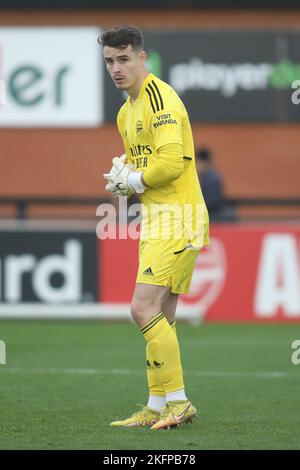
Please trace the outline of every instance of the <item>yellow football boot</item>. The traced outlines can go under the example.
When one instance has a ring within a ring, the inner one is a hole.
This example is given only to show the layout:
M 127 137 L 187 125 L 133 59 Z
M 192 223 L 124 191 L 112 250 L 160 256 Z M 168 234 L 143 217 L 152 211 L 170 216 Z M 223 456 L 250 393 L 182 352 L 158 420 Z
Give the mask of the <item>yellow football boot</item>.
M 124 420 L 110 422 L 110 426 L 125 427 L 129 427 L 148 426 L 152 426 L 159 421 L 160 417 L 160 413 L 151 409 L 146 406 L 143 406 L 142 410 L 139 411 L 133 414 L 128 418 Z
M 183 423 L 191 422 L 194 417 L 197 417 L 197 409 L 193 406 L 189 400 L 179 400 L 167 402 L 166 406 L 163 412 L 161 413 L 159 421 L 152 425 L 151 429 L 155 430 L 172 428 L 180 425 Z

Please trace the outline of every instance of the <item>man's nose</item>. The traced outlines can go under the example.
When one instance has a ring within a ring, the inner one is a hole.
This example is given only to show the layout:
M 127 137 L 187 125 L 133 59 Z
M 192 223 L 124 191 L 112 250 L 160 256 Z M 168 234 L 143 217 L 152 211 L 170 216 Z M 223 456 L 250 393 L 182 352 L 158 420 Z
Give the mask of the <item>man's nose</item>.
M 120 71 L 120 63 L 119 65 L 116 61 L 113 65 L 113 72 L 115 73 Z

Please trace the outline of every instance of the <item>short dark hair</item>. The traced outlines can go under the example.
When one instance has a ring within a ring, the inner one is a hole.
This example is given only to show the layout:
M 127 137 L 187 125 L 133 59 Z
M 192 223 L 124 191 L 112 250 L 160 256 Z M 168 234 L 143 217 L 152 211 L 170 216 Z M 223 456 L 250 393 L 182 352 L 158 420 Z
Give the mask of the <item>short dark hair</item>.
M 130 44 L 134 50 L 143 50 L 143 35 L 141 31 L 136 27 L 133 26 L 121 25 L 106 31 L 98 38 L 98 42 L 104 47 L 106 46 L 110 47 L 124 49 Z
M 201 147 L 203 148 L 198 148 L 196 151 L 196 158 L 203 161 L 207 161 L 208 162 L 212 160 L 212 155 L 210 149 L 209 149 L 205 147 Z

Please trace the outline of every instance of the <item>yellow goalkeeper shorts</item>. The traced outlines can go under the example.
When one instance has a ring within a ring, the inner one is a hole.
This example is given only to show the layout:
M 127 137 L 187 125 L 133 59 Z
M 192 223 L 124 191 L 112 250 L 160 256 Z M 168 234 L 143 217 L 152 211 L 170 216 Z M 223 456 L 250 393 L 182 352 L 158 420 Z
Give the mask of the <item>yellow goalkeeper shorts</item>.
M 188 293 L 191 281 L 193 271 L 196 259 L 199 254 L 199 249 L 192 249 L 188 247 L 182 250 L 176 251 L 176 244 L 166 240 L 161 239 L 159 240 L 140 240 L 139 251 L 139 268 L 136 281 L 138 283 L 166 286 L 170 287 L 172 293 L 179 294 Z

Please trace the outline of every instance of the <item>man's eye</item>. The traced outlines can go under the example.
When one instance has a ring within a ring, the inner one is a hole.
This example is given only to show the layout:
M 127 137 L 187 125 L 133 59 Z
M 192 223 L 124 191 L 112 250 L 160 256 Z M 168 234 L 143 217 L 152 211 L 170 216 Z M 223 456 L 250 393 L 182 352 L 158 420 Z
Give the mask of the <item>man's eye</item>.
M 123 58 L 119 60 L 122 62 L 122 63 L 127 62 L 127 58 Z

